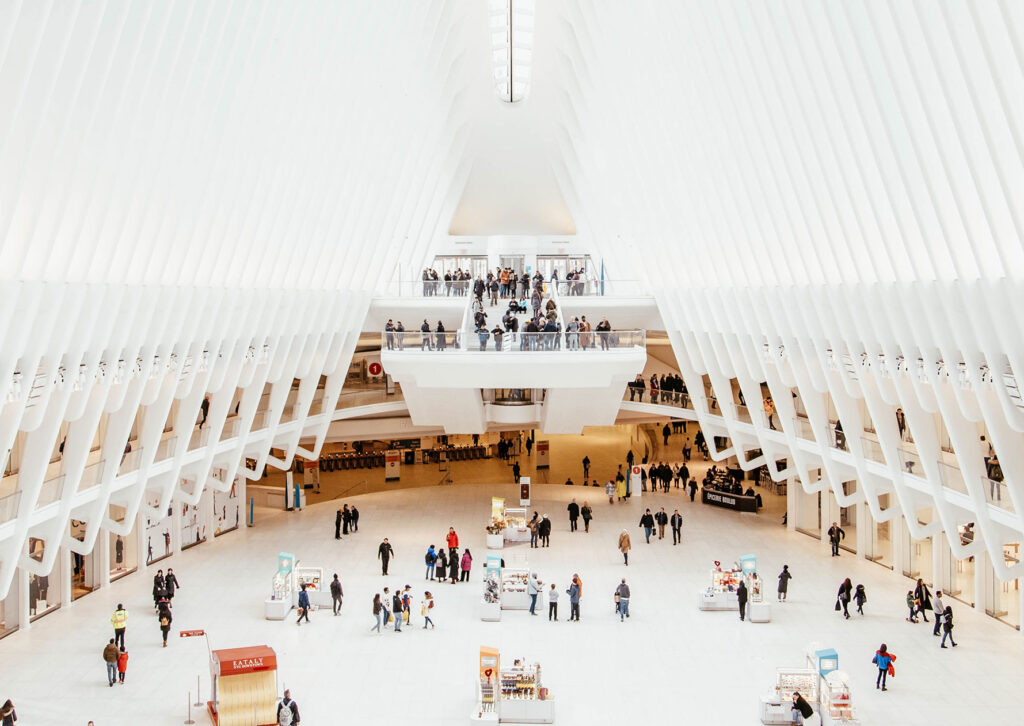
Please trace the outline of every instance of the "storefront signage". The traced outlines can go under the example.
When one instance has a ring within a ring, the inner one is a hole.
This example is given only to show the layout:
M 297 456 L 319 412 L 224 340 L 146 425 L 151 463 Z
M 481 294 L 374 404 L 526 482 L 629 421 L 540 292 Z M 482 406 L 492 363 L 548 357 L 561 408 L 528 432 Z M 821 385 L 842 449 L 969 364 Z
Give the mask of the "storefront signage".
M 205 631 L 201 629 L 196 630 L 183 630 L 178 633 L 180 638 L 192 637 L 196 637 L 205 635 Z
M 550 445 L 549 441 L 536 441 L 536 448 L 537 457 L 535 466 L 538 468 L 549 468 L 549 461 Z
M 401 452 L 396 450 L 388 450 L 385 455 L 385 480 L 396 480 L 400 478 L 400 460 Z
M 756 501 L 755 497 L 740 495 L 734 495 L 713 491 L 706 489 L 702 489 L 702 502 L 704 503 L 745 512 L 756 512 Z
M 273 650 L 265 646 L 254 646 L 256 647 L 230 649 L 213 651 L 213 656 L 218 668 L 220 676 L 231 676 L 266 671 L 272 671 L 277 669 L 276 655 Z

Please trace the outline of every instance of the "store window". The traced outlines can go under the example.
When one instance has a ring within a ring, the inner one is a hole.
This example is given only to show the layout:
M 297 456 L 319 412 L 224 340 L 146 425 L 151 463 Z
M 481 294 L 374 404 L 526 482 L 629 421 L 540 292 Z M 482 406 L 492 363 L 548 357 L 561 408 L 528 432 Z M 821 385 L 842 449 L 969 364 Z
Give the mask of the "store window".
M 72 600 L 75 600 L 91 592 L 95 588 L 96 578 L 94 564 L 95 559 L 93 554 L 84 555 L 73 551 L 70 553 L 72 572 Z M 78 520 L 71 520 L 70 529 L 70 534 L 73 539 L 84 541 L 86 530 L 86 524 Z
M 894 564 L 893 555 L 894 551 L 892 538 L 895 523 L 891 520 L 884 522 L 874 522 L 871 533 L 870 551 L 867 555 L 868 560 L 892 569 Z M 879 500 L 881 511 L 886 511 L 890 506 L 891 494 L 881 494 Z
M 147 511 L 145 532 L 146 540 L 146 551 L 147 565 L 171 556 L 171 510 L 169 506 L 162 516 L 155 516 Z M 159 502 L 158 496 L 150 502 L 150 507 L 156 506 Z
M 108 533 L 109 545 L 110 581 L 115 580 L 137 570 L 138 562 L 138 528 L 137 523 L 127 535 Z M 117 522 L 123 522 L 126 515 L 126 508 L 115 505 L 109 505 L 110 519 Z
M 951 555 L 949 565 L 949 594 L 956 599 L 973 607 L 975 598 L 974 573 L 976 564 L 973 556 L 961 559 Z M 961 543 L 966 545 L 974 540 L 974 523 L 970 522 L 958 528 Z
M 906 539 L 906 548 L 908 555 L 909 572 L 903 572 L 907 576 L 915 579 L 920 578 L 930 585 L 934 584 L 935 580 L 933 568 L 933 557 L 932 553 L 933 541 L 931 537 L 920 540 L 913 539 L 910 535 L 909 529 L 904 528 Z M 926 508 L 917 512 L 916 514 L 919 525 L 926 525 L 932 521 L 932 508 Z
M 59 609 L 61 603 L 60 580 L 59 573 L 52 572 L 47 575 L 41 575 L 29 574 L 29 610 L 30 622 Z M 42 561 L 46 551 L 46 544 L 44 540 L 36 538 L 29 538 L 28 555 L 37 561 Z
M 992 610 L 991 615 L 1019 630 L 1020 626 L 1020 579 L 1001 581 L 993 576 Z M 1020 562 L 1020 542 L 1003 544 L 1003 557 L 1007 566 L 1014 566 Z
M 840 525 L 845 533 L 845 538 L 840 541 L 840 548 L 852 553 L 856 553 L 857 541 L 857 509 L 855 504 L 847 507 L 840 507 Z M 845 495 L 850 496 L 856 492 L 857 484 L 856 480 L 851 480 L 842 483 L 842 488 Z
M 241 477 L 236 477 L 229 491 L 225 492 L 213 491 L 214 531 L 214 537 L 237 529 L 239 522 L 239 511 L 238 488 Z
M 14 632 L 18 629 L 18 590 L 17 577 L 12 582 L 7 597 L 0 601 L 0 639 Z

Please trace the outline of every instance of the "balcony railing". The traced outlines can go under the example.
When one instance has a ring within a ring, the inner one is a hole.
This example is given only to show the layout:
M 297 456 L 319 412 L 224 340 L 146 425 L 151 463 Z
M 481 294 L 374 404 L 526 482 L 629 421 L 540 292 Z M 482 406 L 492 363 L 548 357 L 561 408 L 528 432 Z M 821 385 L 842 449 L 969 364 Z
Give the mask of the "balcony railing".
M 13 520 L 17 515 L 20 502 L 21 492 L 15 492 L 4 497 L 0 498 L 0 524 Z
M 57 501 L 62 497 L 66 476 L 62 474 L 54 477 L 43 482 L 37 502 L 37 507 L 42 507 Z
M 600 296 L 633 297 L 642 296 L 647 294 L 643 283 L 638 280 L 612 280 L 582 279 L 580 280 L 558 280 L 555 285 L 558 296 L 572 297 L 579 296 Z
M 496 334 L 491 332 L 469 333 L 462 330 L 444 332 L 396 331 L 384 331 L 383 336 L 382 350 L 393 351 L 478 352 L 595 351 L 627 350 L 646 347 L 646 330 L 621 330 L 581 332 L 503 332 Z
M 385 284 L 381 294 L 385 296 L 406 297 L 464 297 L 470 293 L 475 280 L 447 281 L 443 280 L 429 281 L 420 279 L 414 280 L 391 281 Z
M 987 477 L 982 477 L 982 485 L 988 503 L 1013 513 L 1014 509 L 1012 499 L 1004 481 L 999 481 L 991 479 Z
M 691 399 L 686 391 L 672 391 L 661 389 L 652 389 L 645 383 L 634 382 L 628 383 L 624 392 L 623 400 L 636 401 L 641 403 L 645 402 L 645 396 L 647 396 L 646 403 L 665 405 L 683 409 L 693 410 Z

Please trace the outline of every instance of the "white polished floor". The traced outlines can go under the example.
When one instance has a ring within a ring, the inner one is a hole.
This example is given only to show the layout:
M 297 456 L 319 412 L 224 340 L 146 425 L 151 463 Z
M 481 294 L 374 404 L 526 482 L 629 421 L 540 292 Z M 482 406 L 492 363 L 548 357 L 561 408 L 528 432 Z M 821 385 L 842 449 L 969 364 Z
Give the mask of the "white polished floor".
M 786 533 L 776 515 L 743 515 L 690 502 L 675 492 L 612 505 L 592 487 L 535 486 L 533 509 L 550 514 L 555 525 L 550 549 L 506 549 L 527 556 L 542 580 L 564 589 L 574 571 L 585 581 L 581 623 L 567 623 L 567 596 L 561 595 L 562 623 L 507 610 L 501 623 L 483 623 L 476 616 L 490 496 L 518 496 L 513 485 L 461 485 L 377 493 L 358 497 L 361 531 L 339 543 L 333 539 L 333 504 L 321 504 L 300 513 L 265 513 L 254 528 L 232 533 L 162 563 L 172 565 L 183 587 L 175 599 L 175 629 L 206 628 L 214 649 L 267 643 L 279 653 L 280 687 L 290 687 L 307 724 L 369 723 L 464 724 L 473 706 L 477 649 L 482 644 L 501 647 L 504 658 L 519 655 L 542 662 L 544 679 L 557 701 L 557 724 L 648 723 L 757 724 L 758 696 L 773 687 L 775 667 L 802 667 L 806 643 L 817 640 L 838 650 L 841 668 L 852 673 L 854 703 L 864 724 L 1020 723 L 1019 684 L 1024 673 L 1024 641 L 1018 632 L 954 602 L 958 648 L 941 651 L 929 625 L 905 623 L 903 601 L 909 582 L 874 564 L 846 555 L 836 560 L 808 536 Z M 23 724 L 182 724 L 189 693 L 201 673 L 204 700 L 210 694 L 205 640 L 176 638 L 163 650 L 150 598 L 151 575 L 139 572 L 0 642 L 0 699 L 13 698 Z M 471 584 L 428 586 L 436 595 L 436 629 L 370 634 L 372 594 L 383 586 L 413 585 L 418 599 L 424 590 L 423 553 L 428 543 L 440 544 L 450 524 L 476 556 Z M 772 591 L 783 562 L 793 571 L 789 604 L 774 606 L 772 623 L 741 623 L 735 613 L 697 611 L 696 601 L 714 559 L 730 562 L 743 553 L 755 553 Z M 309 626 L 263 620 L 263 605 L 280 550 L 341 575 L 346 595 L 342 617 L 316 611 Z M 107 688 L 101 651 L 110 636 L 109 615 L 119 600 L 129 608 L 127 685 Z M 679 506 L 685 518 L 684 545 L 673 547 L 670 539 L 646 545 L 637 524 L 643 506 Z M 868 587 L 867 617 L 843 621 L 832 611 L 835 589 L 845 575 Z M 896 676 L 885 694 L 874 690 L 873 650 L 884 640 L 897 655 Z M 569 534 L 565 508 L 570 497 L 588 498 L 596 511 L 590 534 Z M 612 590 L 623 575 L 632 587 L 631 619 L 622 625 L 613 614 Z M 377 544 L 387 535 L 397 550 L 391 576 L 382 578 L 376 558 Z M 628 527 L 635 545 L 629 568 L 624 567 L 614 544 L 622 527 Z

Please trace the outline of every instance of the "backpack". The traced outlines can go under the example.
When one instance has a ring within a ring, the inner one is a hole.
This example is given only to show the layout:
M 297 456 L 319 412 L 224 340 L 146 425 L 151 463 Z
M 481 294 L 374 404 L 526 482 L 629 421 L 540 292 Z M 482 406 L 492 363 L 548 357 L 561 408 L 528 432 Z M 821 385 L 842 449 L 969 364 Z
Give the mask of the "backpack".
M 166 616 L 164 616 L 160 618 L 160 626 L 163 627 L 167 627 L 169 624 L 168 620 Z
M 289 706 L 282 700 L 279 705 L 278 714 L 278 722 L 279 726 L 291 726 L 293 723 L 293 714 Z

